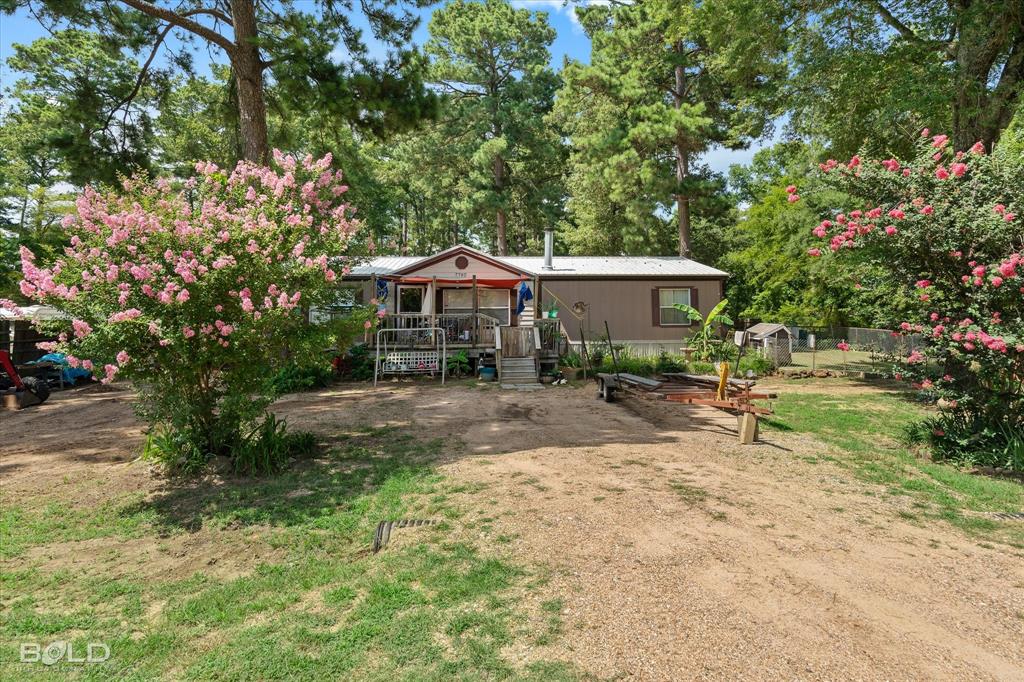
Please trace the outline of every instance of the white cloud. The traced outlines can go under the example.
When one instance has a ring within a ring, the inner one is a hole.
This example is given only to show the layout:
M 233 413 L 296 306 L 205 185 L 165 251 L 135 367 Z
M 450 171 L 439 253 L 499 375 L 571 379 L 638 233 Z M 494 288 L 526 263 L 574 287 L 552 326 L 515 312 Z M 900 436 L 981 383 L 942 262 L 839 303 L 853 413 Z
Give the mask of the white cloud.
M 527 9 L 534 11 L 549 11 L 555 14 L 563 14 L 570 20 L 574 33 L 583 34 L 583 29 L 575 12 L 575 7 L 580 4 L 606 4 L 608 0 L 591 0 L 583 2 L 566 2 L 563 0 L 511 0 L 510 4 L 516 8 Z

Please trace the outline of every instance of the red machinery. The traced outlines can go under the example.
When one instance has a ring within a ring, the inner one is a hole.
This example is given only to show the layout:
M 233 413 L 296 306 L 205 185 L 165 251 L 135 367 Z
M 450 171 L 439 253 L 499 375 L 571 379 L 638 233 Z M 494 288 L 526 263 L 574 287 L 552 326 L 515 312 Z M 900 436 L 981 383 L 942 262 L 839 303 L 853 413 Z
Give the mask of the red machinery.
M 19 409 L 43 403 L 50 395 L 49 387 L 45 381 L 41 381 L 34 377 L 21 378 L 12 362 L 8 352 L 0 350 L 0 396 L 3 400 L 2 405 L 4 409 Z

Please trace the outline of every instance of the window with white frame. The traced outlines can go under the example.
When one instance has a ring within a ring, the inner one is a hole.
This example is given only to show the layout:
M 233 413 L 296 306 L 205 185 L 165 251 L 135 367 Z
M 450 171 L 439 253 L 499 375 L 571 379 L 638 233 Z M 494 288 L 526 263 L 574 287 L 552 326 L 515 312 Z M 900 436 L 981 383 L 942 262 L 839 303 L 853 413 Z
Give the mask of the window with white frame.
M 493 289 L 481 287 L 477 289 L 478 309 L 480 313 L 496 318 L 503 324 L 509 324 L 510 316 L 510 300 L 509 289 Z M 444 312 L 453 314 L 472 313 L 473 308 L 472 288 L 447 288 L 442 290 Z
M 478 308 L 479 312 L 499 320 L 501 324 L 506 325 L 510 324 L 510 295 L 508 289 L 478 289 Z
M 674 307 L 676 305 L 691 305 L 691 290 L 687 288 L 659 288 L 658 292 L 659 310 L 659 325 L 664 326 L 686 326 L 691 324 L 689 317 L 686 313 Z
M 442 299 L 444 312 L 452 314 L 469 314 L 473 312 L 472 289 L 468 288 L 444 288 L 442 291 Z

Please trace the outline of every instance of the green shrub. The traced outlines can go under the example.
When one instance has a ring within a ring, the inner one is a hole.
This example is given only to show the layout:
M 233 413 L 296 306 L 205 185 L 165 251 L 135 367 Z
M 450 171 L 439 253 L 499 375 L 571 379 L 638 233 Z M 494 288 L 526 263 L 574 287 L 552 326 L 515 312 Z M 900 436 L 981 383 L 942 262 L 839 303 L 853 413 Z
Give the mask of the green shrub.
M 564 356 L 559 361 L 561 366 L 566 367 L 578 368 L 582 366 L 582 357 L 577 351 L 571 351 Z
M 277 395 L 296 392 L 325 387 L 330 384 L 333 373 L 330 365 L 326 360 L 304 365 L 294 364 L 283 367 L 271 380 L 271 390 Z
M 740 359 L 739 366 L 739 373 L 744 374 L 749 370 L 760 376 L 771 374 L 774 369 L 770 360 L 762 355 L 755 353 L 756 354 L 745 355 Z
M 268 413 L 260 424 L 243 440 L 236 445 L 233 452 L 232 462 L 236 473 L 247 475 L 258 475 L 280 471 L 291 457 L 297 457 L 307 455 L 315 449 L 315 437 L 307 432 L 288 432 L 286 421 Z
M 701 375 L 716 375 L 717 373 L 713 364 L 709 362 L 694 362 L 690 365 L 691 373 Z
M 633 356 L 627 351 L 616 351 L 616 362 L 613 363 L 612 359 L 609 355 L 604 358 L 604 363 L 600 366 L 599 371 L 607 373 L 612 373 L 616 372 L 634 374 L 641 376 L 652 376 L 656 373 L 655 368 L 655 361 L 650 358 L 642 358 Z
M 303 456 L 313 451 L 316 445 L 314 436 L 306 432 L 288 432 L 286 421 L 266 412 L 263 419 L 248 435 L 220 434 L 221 441 L 232 443 L 230 455 L 233 468 L 236 473 L 248 475 L 260 475 L 280 471 L 291 457 Z M 209 461 L 211 451 L 204 432 L 192 431 L 186 428 L 176 429 L 160 426 L 149 435 L 143 454 L 143 458 L 156 462 L 175 474 L 193 475 L 201 472 Z
M 687 369 L 686 361 L 680 356 L 671 355 L 664 351 L 659 354 L 655 367 L 656 372 L 661 374 L 668 373 L 685 373 Z
M 204 469 L 209 459 L 208 453 L 201 438 L 197 434 L 186 429 L 176 431 L 162 426 L 157 426 L 149 435 L 142 454 L 143 458 L 161 465 L 170 472 L 178 474 L 191 475 L 197 474 Z
M 449 375 L 459 377 L 469 375 L 471 371 L 470 361 L 466 350 L 459 350 L 447 358 L 446 364 Z
M 339 368 L 341 376 L 346 379 L 358 381 L 364 381 L 373 379 L 375 359 L 368 346 L 360 344 L 352 347 L 343 358 Z

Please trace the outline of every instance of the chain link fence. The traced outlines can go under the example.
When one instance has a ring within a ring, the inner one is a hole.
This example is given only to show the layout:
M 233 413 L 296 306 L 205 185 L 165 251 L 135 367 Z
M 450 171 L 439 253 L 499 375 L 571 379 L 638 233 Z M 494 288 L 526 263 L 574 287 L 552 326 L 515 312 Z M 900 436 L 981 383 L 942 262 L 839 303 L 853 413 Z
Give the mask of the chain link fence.
M 754 334 L 755 327 L 751 329 L 751 337 L 748 341 L 749 346 L 769 359 L 777 369 L 814 370 L 878 373 L 892 372 L 895 362 L 923 346 L 923 340 L 921 336 L 896 334 L 891 330 L 847 327 L 837 328 L 813 328 L 797 326 L 780 325 L 778 329 L 762 334 Z

